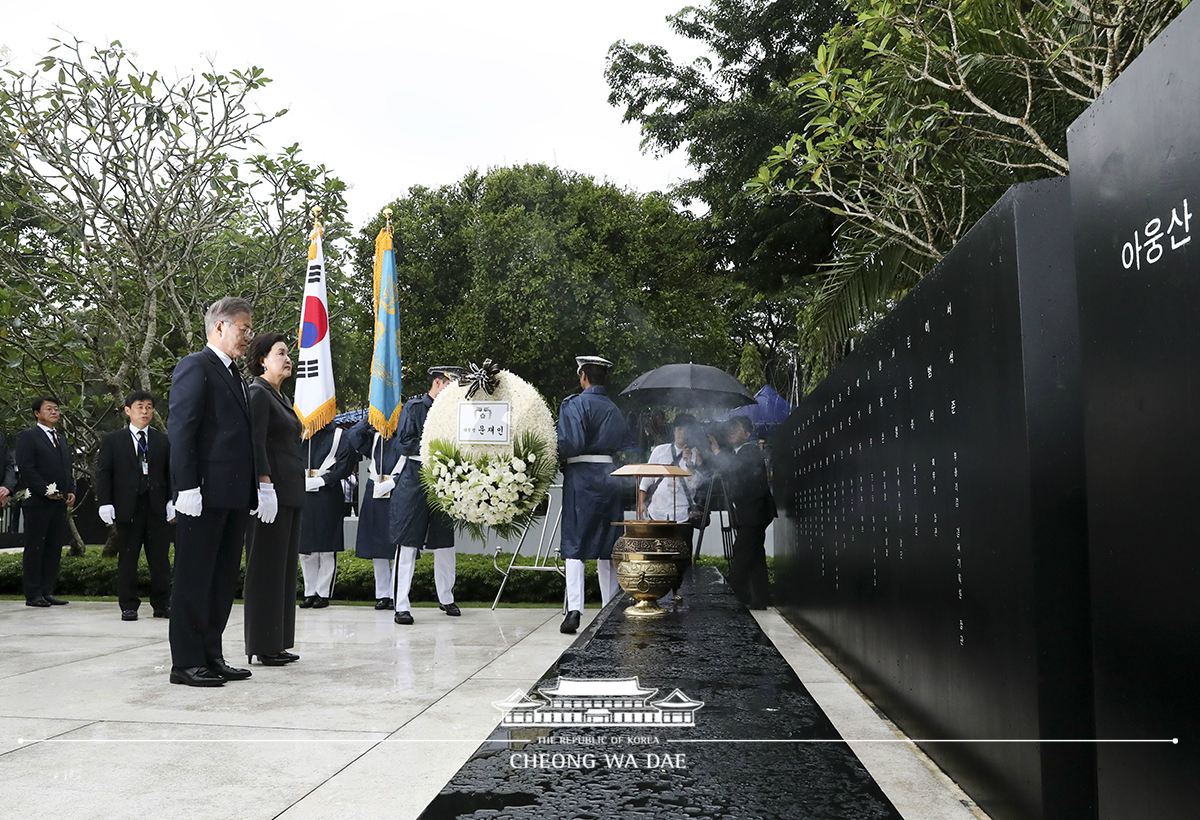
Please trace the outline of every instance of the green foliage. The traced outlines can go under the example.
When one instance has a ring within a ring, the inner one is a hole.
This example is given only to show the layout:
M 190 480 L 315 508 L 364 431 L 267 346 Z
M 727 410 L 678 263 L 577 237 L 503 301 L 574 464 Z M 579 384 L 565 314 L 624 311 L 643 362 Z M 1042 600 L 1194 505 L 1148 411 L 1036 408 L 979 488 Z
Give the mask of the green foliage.
M 617 362 L 613 378 L 618 384 L 666 362 L 695 360 L 730 369 L 735 362 L 728 326 L 729 289 L 700 243 L 698 223 L 659 194 L 637 195 L 577 174 L 538 164 L 470 173 L 460 182 L 434 190 L 416 187 L 390 205 L 400 290 L 398 304 L 407 394 L 427 388 L 426 367 L 489 358 L 526 379 L 552 401 L 578 389 L 573 356 L 597 351 Z M 381 212 L 366 226 L 355 243 L 361 328 L 370 323 L 374 239 L 386 220 Z
M 56 594 L 65 598 L 76 596 L 116 596 L 117 558 L 101 556 L 99 547 L 89 547 L 82 556 L 65 555 L 62 561 Z M 455 598 L 461 602 L 493 602 L 503 577 L 488 555 L 460 554 L 456 556 Z M 554 604 L 562 602 L 565 590 L 563 578 L 555 571 L 513 571 L 504 589 L 501 605 L 527 603 Z M 372 561 L 358 558 L 351 551 L 337 553 L 337 577 L 333 599 L 337 601 L 373 601 L 375 588 Z M 410 596 L 412 603 L 437 601 L 432 551 L 424 551 L 417 561 Z M 0 554 L 0 595 L 22 596 L 21 554 Z M 595 605 L 600 599 L 594 561 L 585 563 L 585 582 L 586 600 Z M 148 601 L 150 586 L 149 572 L 143 554 L 139 566 L 139 596 Z M 706 556 L 700 559 L 701 565 L 718 567 L 723 573 L 728 574 L 727 562 L 722 558 Z M 512 555 L 502 553 L 495 560 L 500 567 L 507 568 Z M 236 597 L 241 598 L 244 579 L 244 563 L 236 588 Z M 303 597 L 303 583 L 298 574 L 297 598 Z M 517 565 L 531 565 L 532 558 L 520 557 Z
M 685 203 L 697 199 L 707 207 L 701 237 L 738 289 L 731 307 L 731 328 L 736 346 L 754 342 L 764 357 L 768 380 L 787 391 L 795 371 L 796 318 L 809 292 L 805 282 L 832 250 L 832 237 L 839 220 L 819 208 L 753 200 L 743 189 L 775 147 L 793 131 L 801 105 L 793 98 L 773 92 L 773 85 L 790 81 L 806 65 L 827 29 L 846 17 L 844 3 L 828 0 L 712 0 L 685 8 L 667 19 L 674 32 L 707 47 L 707 54 L 691 63 L 676 62 L 662 46 L 617 42 L 609 49 L 606 79 L 611 90 L 609 104 L 623 108 L 625 121 L 638 121 L 643 131 L 643 149 L 661 154 L 683 149 L 697 177 L 680 183 L 671 193 Z
M 837 362 L 851 343 L 928 271 L 1012 183 L 1067 173 L 1066 127 L 1096 98 L 1185 5 L 1177 0 L 1107 0 L 1083 5 L 1069 0 L 998 3 L 985 0 L 856 0 L 857 23 L 834 28 L 817 51 L 810 68 L 778 91 L 799 108 L 791 135 L 780 142 L 748 187 L 761 203 L 816 206 L 843 220 L 834 252 L 801 319 L 801 344 L 811 377 Z
M 322 166 L 307 165 L 294 145 L 275 156 L 252 153 L 260 129 L 280 115 L 253 113 L 251 95 L 270 81 L 258 67 L 170 80 L 138 67 L 118 41 L 94 50 L 79 41 L 56 41 L 36 71 L 7 70 L 0 77 L 0 279 L 0 359 L 10 388 L 0 393 L 0 411 L 13 416 L 33 394 L 52 392 L 63 401 L 65 431 L 84 454 L 75 463 L 80 474 L 90 471 L 100 435 L 122 423 L 121 398 L 133 387 L 164 394 L 177 359 L 203 345 L 202 313 L 213 300 L 225 295 L 243 295 L 256 306 L 256 327 L 296 332 L 312 205 L 322 204 L 331 269 L 337 266 L 337 250 L 328 243 L 345 232 L 343 185 Z
M 743 348 L 741 358 L 738 376 L 738 380 L 752 393 L 756 393 L 766 385 L 767 381 L 763 366 L 762 358 L 756 345 L 748 341 Z

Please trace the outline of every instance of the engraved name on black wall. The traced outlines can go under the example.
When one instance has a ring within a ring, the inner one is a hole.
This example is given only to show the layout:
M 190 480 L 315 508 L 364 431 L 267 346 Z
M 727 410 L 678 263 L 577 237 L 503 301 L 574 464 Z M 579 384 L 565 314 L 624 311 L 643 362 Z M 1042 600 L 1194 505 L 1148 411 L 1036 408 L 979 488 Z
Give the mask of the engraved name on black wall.
M 782 509 L 776 537 L 777 577 L 786 613 L 800 624 L 914 738 L 1011 739 L 1090 734 L 1090 691 L 1076 310 L 1070 234 L 1061 229 L 1069 213 L 1069 185 L 1060 180 L 1014 187 L 805 400 L 773 442 L 777 501 Z M 1094 797 L 1091 749 L 1066 751 L 1023 744 L 930 744 L 925 747 L 994 817 L 1086 817 Z M 1081 700 L 1057 678 L 1084 689 Z

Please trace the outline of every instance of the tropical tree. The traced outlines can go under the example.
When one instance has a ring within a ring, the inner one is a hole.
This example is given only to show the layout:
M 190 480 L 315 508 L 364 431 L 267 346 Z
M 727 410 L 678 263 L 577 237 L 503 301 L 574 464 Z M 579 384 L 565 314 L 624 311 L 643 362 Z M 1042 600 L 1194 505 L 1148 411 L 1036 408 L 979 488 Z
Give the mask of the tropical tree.
M 327 241 L 345 234 L 343 185 L 322 166 L 308 166 L 295 145 L 276 156 L 253 153 L 261 127 L 284 112 L 264 116 L 249 109 L 250 94 L 270 81 L 259 68 L 186 77 L 170 82 L 135 65 L 119 41 L 98 49 L 77 41 L 57 41 L 35 71 L 9 69 L 0 79 L 0 274 L 5 282 L 0 311 L 6 321 L 0 336 L 0 358 L 13 376 L 0 404 L 21 406 L 33 393 L 59 393 L 74 443 L 93 454 L 101 433 L 117 424 L 121 397 L 133 387 L 164 393 L 177 358 L 203 344 L 202 315 L 209 302 L 227 293 L 247 296 L 256 306 L 256 324 L 289 331 L 297 326 L 312 205 L 323 205 Z M 90 458 L 76 459 L 81 471 L 90 467 Z
M 491 359 L 523 376 L 554 402 L 578 388 L 573 356 L 602 354 L 615 361 L 614 382 L 627 382 L 644 370 L 672 361 L 701 361 L 731 370 L 737 363 L 726 311 L 731 295 L 700 241 L 698 222 L 659 194 L 639 195 L 579 175 L 540 164 L 468 173 L 461 182 L 434 190 L 416 187 L 390 205 L 399 281 L 399 310 L 407 394 L 426 388 L 426 367 Z M 376 235 L 387 219 L 382 212 L 366 226 L 356 243 L 358 276 L 364 290 L 359 301 L 369 309 L 361 322 L 369 322 L 371 269 Z
M 774 85 L 788 82 L 807 66 L 826 32 L 846 15 L 843 3 L 832 0 L 713 0 L 702 5 L 690 6 L 667 19 L 674 32 L 705 46 L 708 54 L 690 63 L 677 62 L 662 46 L 616 42 L 609 50 L 606 78 L 611 90 L 609 104 L 624 108 L 624 119 L 641 124 L 644 150 L 662 154 L 684 149 L 697 176 L 670 191 L 681 202 L 699 201 L 708 211 L 700 220 L 703 240 L 732 281 L 742 286 L 731 316 L 738 337 L 752 338 L 765 357 L 768 375 L 779 385 L 792 378 L 797 315 L 808 294 L 807 280 L 831 251 L 831 234 L 840 220 L 821 209 L 790 201 L 766 202 L 750 198 L 744 189 L 774 148 L 794 131 L 801 104 L 796 98 L 773 92 Z
M 1097 97 L 1186 4 L 1173 0 L 1033 0 L 1023 3 L 998 3 L 985 0 L 856 0 L 857 22 L 831 30 L 811 66 L 779 92 L 802 109 L 793 134 L 775 149 L 748 188 L 764 203 L 794 202 L 819 207 L 844 221 L 836 237 L 834 253 L 801 320 L 801 338 L 811 377 L 818 376 L 909 287 L 918 282 L 1012 183 L 1068 173 L 1066 127 Z

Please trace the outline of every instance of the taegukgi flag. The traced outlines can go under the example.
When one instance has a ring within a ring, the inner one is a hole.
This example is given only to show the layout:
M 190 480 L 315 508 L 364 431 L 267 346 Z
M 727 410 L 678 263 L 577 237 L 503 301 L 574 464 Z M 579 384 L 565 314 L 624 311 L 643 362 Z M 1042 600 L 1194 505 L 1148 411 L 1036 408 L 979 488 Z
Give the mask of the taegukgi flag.
M 335 388 L 331 360 L 324 256 L 322 247 L 323 229 L 319 222 L 315 222 L 310 242 L 299 334 L 294 405 L 295 412 L 304 425 L 304 437 L 308 438 L 332 421 L 336 413 Z
M 397 276 L 390 221 L 377 235 L 374 271 L 375 313 L 374 346 L 369 397 L 369 424 L 387 439 L 396 432 L 401 408 L 401 358 L 397 304 Z

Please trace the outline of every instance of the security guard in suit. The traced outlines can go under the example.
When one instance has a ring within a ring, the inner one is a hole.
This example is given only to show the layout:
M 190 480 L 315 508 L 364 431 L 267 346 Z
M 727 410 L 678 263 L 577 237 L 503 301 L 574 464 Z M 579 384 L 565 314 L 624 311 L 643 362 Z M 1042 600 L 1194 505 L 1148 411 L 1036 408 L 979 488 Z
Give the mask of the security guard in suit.
M 15 461 L 23 483 L 30 489 L 30 497 L 22 503 L 27 528 L 23 558 L 23 584 L 27 607 L 46 607 L 69 603 L 53 596 L 61 560 L 62 547 L 68 540 L 68 510 L 75 503 L 72 452 L 65 435 L 55 428 L 60 419 L 59 401 L 51 396 L 43 396 L 33 400 L 31 408 L 38 424 L 22 433 L 17 443 Z
M 141 601 L 137 594 L 137 573 L 139 556 L 144 547 L 151 578 L 150 602 L 155 617 L 169 618 L 171 587 L 171 569 L 169 557 L 169 523 L 176 517 L 171 496 L 169 438 L 150 426 L 154 411 L 154 397 L 146 391 L 133 391 L 125 398 L 124 412 L 129 420 L 128 426 L 107 434 L 101 440 L 96 478 L 96 487 L 100 518 L 107 524 L 117 526 L 119 545 L 117 588 L 122 621 L 136 621 Z

